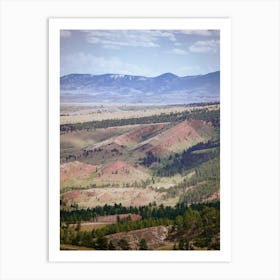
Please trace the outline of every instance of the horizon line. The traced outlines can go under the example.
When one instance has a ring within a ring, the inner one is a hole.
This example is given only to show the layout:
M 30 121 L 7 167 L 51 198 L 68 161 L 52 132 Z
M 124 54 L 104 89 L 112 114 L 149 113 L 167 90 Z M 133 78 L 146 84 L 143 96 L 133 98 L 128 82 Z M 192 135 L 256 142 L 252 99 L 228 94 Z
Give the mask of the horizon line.
M 71 73 L 60 76 L 60 78 L 71 75 L 82 75 L 99 76 L 110 75 L 127 76 L 141 77 L 150 78 L 156 78 L 167 74 L 175 76 L 179 78 L 190 77 L 199 76 L 203 76 L 214 73 L 219 72 L 220 72 L 220 70 L 216 70 L 216 71 L 209 72 L 205 74 L 199 74 L 191 75 L 179 76 L 171 72 L 166 72 L 156 76 L 152 76 L 136 75 L 127 74 L 113 73 L 94 74 L 86 73 Z

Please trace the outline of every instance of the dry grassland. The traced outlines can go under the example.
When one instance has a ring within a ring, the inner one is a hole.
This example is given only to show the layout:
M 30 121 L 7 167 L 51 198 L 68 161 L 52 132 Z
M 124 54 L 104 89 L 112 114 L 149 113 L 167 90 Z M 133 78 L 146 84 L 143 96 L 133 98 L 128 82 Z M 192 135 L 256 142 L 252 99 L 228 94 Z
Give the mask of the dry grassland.
M 62 104 L 61 109 L 60 124 L 70 124 L 87 122 L 92 121 L 99 121 L 109 119 L 121 119 L 138 118 L 142 117 L 155 115 L 175 113 L 181 112 L 189 110 L 199 109 L 201 107 L 189 107 L 180 105 L 176 106 L 166 106 L 153 108 L 149 108 L 138 106 L 134 111 L 129 108 L 121 107 L 109 107 L 98 109 L 96 105 L 88 106 L 76 105 L 70 105 Z M 216 110 L 219 105 L 210 105 L 206 107 L 210 110 Z

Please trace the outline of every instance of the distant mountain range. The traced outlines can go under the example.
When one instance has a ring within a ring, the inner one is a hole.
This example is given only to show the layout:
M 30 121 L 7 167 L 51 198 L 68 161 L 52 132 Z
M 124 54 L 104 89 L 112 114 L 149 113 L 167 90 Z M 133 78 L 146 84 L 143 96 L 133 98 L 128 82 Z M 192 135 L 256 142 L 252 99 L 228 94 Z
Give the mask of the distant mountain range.
M 71 74 L 60 77 L 60 98 L 62 103 L 81 103 L 85 102 L 113 104 L 186 104 L 200 102 L 210 102 L 219 101 L 220 97 L 220 72 L 218 71 L 204 75 L 188 76 L 180 77 L 170 73 L 166 73 L 156 77 L 150 77 L 114 74 L 93 75 L 87 74 Z

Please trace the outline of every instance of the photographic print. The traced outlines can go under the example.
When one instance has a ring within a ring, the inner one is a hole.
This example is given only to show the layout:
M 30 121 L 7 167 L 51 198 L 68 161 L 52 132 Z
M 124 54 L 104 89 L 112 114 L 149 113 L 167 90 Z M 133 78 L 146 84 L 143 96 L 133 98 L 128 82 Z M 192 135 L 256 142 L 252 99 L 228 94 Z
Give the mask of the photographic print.
M 91 251 L 97 255 L 101 251 L 179 251 L 183 252 L 206 251 L 221 252 L 221 199 L 221 142 L 221 32 L 220 28 L 152 28 L 97 28 L 62 28 L 58 29 L 59 37 L 59 76 L 55 77 L 59 82 L 59 190 L 56 194 L 59 200 L 59 233 L 59 252 Z

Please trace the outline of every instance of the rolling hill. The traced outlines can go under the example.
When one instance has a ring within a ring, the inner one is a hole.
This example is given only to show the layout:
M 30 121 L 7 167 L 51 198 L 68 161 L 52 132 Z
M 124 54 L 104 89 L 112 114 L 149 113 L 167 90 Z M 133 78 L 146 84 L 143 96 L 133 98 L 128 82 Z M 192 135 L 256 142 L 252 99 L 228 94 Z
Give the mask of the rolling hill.
M 177 104 L 186 104 L 198 102 L 208 102 L 219 101 L 220 83 L 220 72 L 218 71 L 204 75 L 188 76 L 180 77 L 170 73 L 166 73 L 156 77 L 150 77 L 114 74 L 93 75 L 89 74 L 69 74 L 60 78 L 61 103 L 80 103 L 87 102 L 109 104 L 174 104 L 175 99 Z
M 213 127 L 205 122 L 200 120 L 194 120 L 188 121 L 188 120 L 182 122 L 159 134 L 141 143 L 135 150 L 143 152 L 151 151 L 155 155 L 165 155 L 182 150 L 183 148 L 187 148 L 200 142 L 205 142 L 209 140 L 215 136 L 215 132 Z

